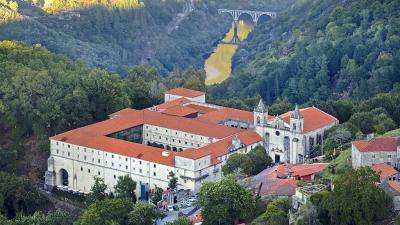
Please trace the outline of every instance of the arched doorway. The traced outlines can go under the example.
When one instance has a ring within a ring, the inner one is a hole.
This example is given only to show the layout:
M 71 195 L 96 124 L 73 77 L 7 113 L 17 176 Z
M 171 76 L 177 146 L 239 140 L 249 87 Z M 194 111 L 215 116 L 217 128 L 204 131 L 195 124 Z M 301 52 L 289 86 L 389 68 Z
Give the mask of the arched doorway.
M 69 184 L 69 179 L 68 181 L 69 176 L 67 171 L 65 169 L 61 169 L 59 173 L 60 173 L 60 182 L 62 186 L 68 186 Z

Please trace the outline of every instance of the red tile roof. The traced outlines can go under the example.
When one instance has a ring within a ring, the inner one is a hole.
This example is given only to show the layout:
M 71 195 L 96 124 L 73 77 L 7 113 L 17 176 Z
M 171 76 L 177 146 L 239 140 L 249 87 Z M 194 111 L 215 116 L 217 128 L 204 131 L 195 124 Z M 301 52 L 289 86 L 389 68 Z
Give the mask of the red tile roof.
M 179 106 L 175 106 L 168 108 L 162 112 L 162 113 L 170 115 L 179 116 L 183 117 L 189 115 L 197 113 L 198 111 L 192 108 L 186 106 L 182 106 L 178 105 Z
M 196 104 L 186 104 L 188 105 L 184 105 L 186 106 L 194 109 L 203 114 L 209 113 L 210 112 L 217 111 L 217 109 L 215 108 L 204 106 Z
M 301 109 L 300 108 L 300 112 L 304 119 L 303 129 L 303 133 L 307 133 L 315 130 L 322 127 L 329 125 L 333 123 L 339 123 L 338 119 L 332 116 L 313 106 L 314 107 L 309 107 Z M 292 112 L 288 112 L 280 116 L 284 121 L 285 123 L 290 124 L 290 113 Z
M 323 163 L 303 164 L 298 164 L 291 166 L 287 165 L 289 164 L 283 163 L 285 164 L 281 164 L 276 168 L 277 176 L 280 177 L 286 177 L 290 174 L 295 177 L 302 177 L 314 174 L 320 172 L 326 168 L 329 164 L 330 163 Z
M 397 151 L 397 146 L 399 146 L 400 144 L 400 138 L 398 137 L 379 137 L 369 141 L 367 140 L 363 140 L 353 141 L 352 144 L 361 152 L 370 152 L 389 151 Z
M 396 181 L 389 181 L 388 183 L 391 188 L 397 192 L 400 193 L 400 183 Z
M 266 180 L 264 181 L 260 191 L 260 195 L 264 196 L 265 195 L 286 196 L 291 196 L 295 194 L 295 190 L 297 186 L 297 181 L 293 179 L 284 179 L 274 178 L 272 179 Z
M 239 132 L 241 129 L 227 127 L 214 124 L 204 123 L 196 120 L 183 117 L 180 117 L 163 114 L 162 113 L 146 109 L 141 111 L 144 116 L 143 123 L 152 125 L 171 129 L 204 136 L 209 137 L 221 139 L 231 135 Z
M 228 154 L 232 143 L 232 139 L 235 135 L 231 135 L 231 136 L 197 149 L 188 149 L 182 152 L 179 152 L 175 155 L 180 156 L 187 158 L 198 159 L 211 154 L 213 164 L 219 163 L 218 157 Z M 251 130 L 244 130 L 237 134 L 238 139 L 246 146 L 257 143 L 262 141 L 262 139 L 255 131 Z
M 162 110 L 168 109 L 168 108 L 180 105 L 183 105 L 185 103 L 192 102 L 189 99 L 185 98 L 182 97 L 182 98 L 175 99 L 158 105 L 156 107 L 157 109 Z
M 386 178 L 395 174 L 399 172 L 392 167 L 385 163 L 378 163 L 380 164 L 375 164 L 370 167 L 376 172 L 376 173 L 380 175 L 380 180 L 382 181 Z
M 314 174 L 320 172 L 326 168 L 329 164 L 330 163 L 315 163 L 311 164 L 298 164 L 291 167 L 290 168 L 290 172 L 292 172 L 295 177 L 299 176 L 301 177 Z
M 124 116 L 128 115 L 136 111 L 137 111 L 137 110 L 129 108 L 124 108 L 126 109 L 123 109 L 114 113 L 110 114 L 109 117 L 109 118 L 113 118 L 117 117 Z
M 114 153 L 129 156 L 172 166 L 174 165 L 174 156 L 177 154 L 191 158 L 197 158 L 202 157 L 208 154 L 212 154 L 213 163 L 219 162 L 215 157 L 223 153 L 225 149 L 220 147 L 222 143 L 226 143 L 231 140 L 229 137 L 239 132 L 239 138 L 246 144 L 261 140 L 257 133 L 251 130 L 245 131 L 236 128 L 232 128 L 214 124 L 210 124 L 187 118 L 168 115 L 160 112 L 147 109 L 141 111 L 126 109 L 113 114 L 110 119 L 72 130 L 51 137 L 51 139 L 86 147 L 97 149 Z M 189 150 L 179 153 L 170 151 L 169 157 L 162 156 L 162 152 L 166 150 L 135 143 L 133 143 L 105 136 L 113 133 L 144 124 L 148 124 L 204 136 L 219 139 L 229 138 L 222 141 L 211 144 L 215 149 L 211 147 Z
M 188 89 L 184 88 L 177 88 L 169 90 L 163 93 L 168 94 L 170 94 L 179 96 L 192 98 L 200 96 L 205 94 L 205 92 L 193 90 Z
M 242 110 L 230 108 L 225 108 L 225 107 L 218 110 L 207 113 L 199 117 L 198 120 L 205 122 L 211 123 L 218 124 L 218 122 L 223 120 L 230 119 L 238 120 L 242 121 L 246 121 L 250 123 L 253 123 L 254 119 L 253 112 L 250 112 Z

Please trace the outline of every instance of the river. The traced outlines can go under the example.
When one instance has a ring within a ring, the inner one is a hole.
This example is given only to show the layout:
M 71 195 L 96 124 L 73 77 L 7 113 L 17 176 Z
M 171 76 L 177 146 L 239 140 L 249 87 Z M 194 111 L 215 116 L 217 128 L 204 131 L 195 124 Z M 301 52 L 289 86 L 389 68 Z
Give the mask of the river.
M 206 85 L 210 85 L 220 83 L 228 78 L 231 73 L 232 69 L 232 58 L 238 47 L 238 45 L 220 43 L 214 50 L 214 51 L 210 56 L 205 62 L 205 67 L 204 65 L 206 75 L 206 79 L 205 81 Z M 245 40 L 252 29 L 251 25 L 242 20 L 238 21 L 238 36 L 241 41 Z M 233 22 L 229 32 L 225 36 L 223 40 L 224 42 L 228 42 L 232 39 L 234 32 L 234 27 Z

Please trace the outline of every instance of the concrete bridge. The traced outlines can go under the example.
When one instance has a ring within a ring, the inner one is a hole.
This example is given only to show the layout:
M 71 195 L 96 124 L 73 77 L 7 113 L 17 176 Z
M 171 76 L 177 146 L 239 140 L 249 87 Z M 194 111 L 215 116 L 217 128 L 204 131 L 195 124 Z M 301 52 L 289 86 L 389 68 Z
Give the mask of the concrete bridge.
M 234 33 L 233 37 L 231 41 L 226 43 L 224 42 L 226 44 L 239 44 L 241 40 L 239 39 L 237 30 L 238 30 L 237 24 L 241 15 L 246 14 L 250 15 L 255 25 L 257 25 L 258 21 L 260 17 L 265 15 L 270 17 L 271 18 L 275 18 L 276 16 L 276 12 L 262 11 L 242 10 L 222 9 L 218 9 L 218 14 L 226 13 L 230 14 L 232 16 L 234 23 Z

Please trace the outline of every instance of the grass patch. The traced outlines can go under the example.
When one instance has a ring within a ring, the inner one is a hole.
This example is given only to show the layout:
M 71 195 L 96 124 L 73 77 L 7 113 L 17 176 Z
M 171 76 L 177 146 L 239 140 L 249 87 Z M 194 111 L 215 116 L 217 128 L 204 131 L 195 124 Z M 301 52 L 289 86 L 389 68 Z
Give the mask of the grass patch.
M 352 168 L 351 163 L 351 148 L 347 148 L 346 150 L 342 151 L 338 157 L 331 161 L 329 166 L 323 171 L 323 177 L 327 179 L 333 180 L 339 175 L 344 173 Z
M 400 136 L 400 129 L 394 129 L 396 130 L 392 130 L 382 135 L 385 136 Z

